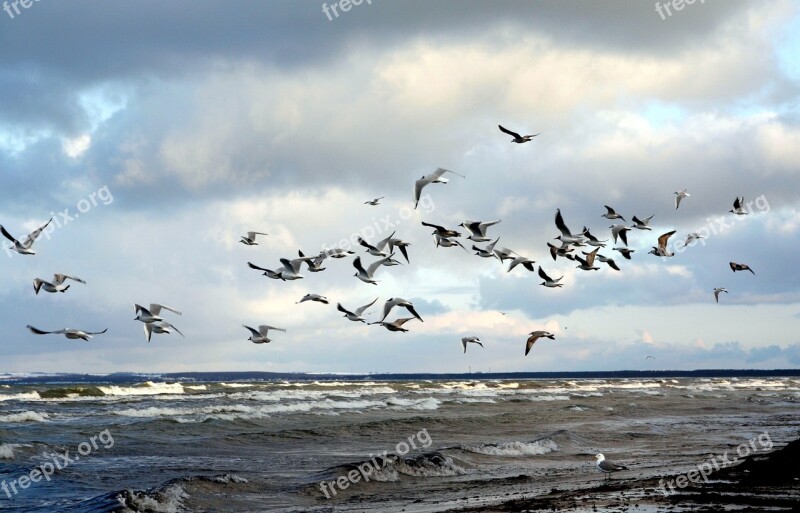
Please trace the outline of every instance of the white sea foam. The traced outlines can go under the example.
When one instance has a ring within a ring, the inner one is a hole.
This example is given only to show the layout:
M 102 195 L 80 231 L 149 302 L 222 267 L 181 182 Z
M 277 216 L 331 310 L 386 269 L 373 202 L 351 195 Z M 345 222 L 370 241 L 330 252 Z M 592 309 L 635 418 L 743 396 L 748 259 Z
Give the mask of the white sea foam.
M 475 453 L 493 456 L 519 456 L 542 455 L 558 450 L 557 444 L 552 439 L 543 439 L 532 442 L 507 442 L 495 444 L 486 444 L 474 446 L 467 446 L 463 447 L 464 450 Z
M 184 394 L 184 387 L 179 383 L 160 383 L 148 381 L 144 384 L 131 387 L 122 387 L 114 385 L 102 386 L 96 387 L 108 396 L 143 396 L 167 394 Z
M 48 413 L 41 413 L 33 411 L 26 411 L 22 412 L 14 413 L 4 415 L 0 415 L 0 422 L 14 423 L 27 422 L 46 422 L 49 417 Z
M 14 400 L 26 401 L 27 400 L 37 400 L 42 398 L 37 392 L 33 391 L 33 392 L 22 393 L 6 395 L 4 394 L 0 394 L 0 402 Z

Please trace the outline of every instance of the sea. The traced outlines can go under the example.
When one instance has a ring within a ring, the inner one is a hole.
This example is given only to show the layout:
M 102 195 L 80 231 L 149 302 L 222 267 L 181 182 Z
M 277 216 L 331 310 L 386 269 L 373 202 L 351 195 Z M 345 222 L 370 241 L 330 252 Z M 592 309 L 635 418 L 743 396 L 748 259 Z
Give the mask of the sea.
M 719 464 L 759 452 L 767 453 L 800 438 L 800 372 L 792 371 L 738 373 L 733 371 L 540 375 L 271 375 L 255 373 L 133 374 L 81 375 L 0 374 L 0 510 L 12 512 L 165 512 L 426 512 L 455 511 L 558 490 L 592 488 L 608 478 L 651 477 L 687 473 L 705 464 Z M 597 471 L 594 457 L 598 453 L 631 469 L 609 477 Z M 663 492 L 643 489 L 640 495 Z

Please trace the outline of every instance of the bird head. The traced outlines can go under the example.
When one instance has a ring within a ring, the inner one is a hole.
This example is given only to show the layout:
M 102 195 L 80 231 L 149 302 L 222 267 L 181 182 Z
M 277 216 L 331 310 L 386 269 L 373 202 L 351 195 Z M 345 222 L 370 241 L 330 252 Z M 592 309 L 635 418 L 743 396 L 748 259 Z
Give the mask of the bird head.
M 599 453 L 593 457 L 598 461 L 602 461 L 606 459 L 602 453 Z

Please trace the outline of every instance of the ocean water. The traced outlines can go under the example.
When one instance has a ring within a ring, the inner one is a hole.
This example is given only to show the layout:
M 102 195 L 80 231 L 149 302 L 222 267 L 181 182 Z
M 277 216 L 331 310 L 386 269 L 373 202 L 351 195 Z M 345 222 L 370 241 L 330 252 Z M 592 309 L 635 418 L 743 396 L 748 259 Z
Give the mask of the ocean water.
M 561 489 L 591 488 L 604 478 L 596 470 L 593 456 L 600 451 L 613 461 L 630 466 L 629 476 L 650 477 L 686 472 L 726 452 L 729 458 L 783 446 L 800 435 L 800 377 L 569 379 L 398 379 L 345 378 L 276 380 L 186 378 L 101 376 L 74 378 L 0 375 L 0 510 L 16 512 L 326 512 L 339 511 L 434 512 L 486 504 Z

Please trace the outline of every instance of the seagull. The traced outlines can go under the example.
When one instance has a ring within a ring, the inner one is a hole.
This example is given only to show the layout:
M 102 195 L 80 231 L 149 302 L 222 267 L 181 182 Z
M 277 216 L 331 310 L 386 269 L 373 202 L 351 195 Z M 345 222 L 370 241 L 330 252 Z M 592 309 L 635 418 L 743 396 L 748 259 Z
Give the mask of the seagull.
M 401 327 L 402 325 L 409 321 L 414 319 L 414 317 L 410 317 L 408 318 L 399 318 L 391 323 L 383 321 L 374 322 L 368 324 L 378 324 L 384 326 L 388 330 L 394 332 L 406 332 L 409 330 Z
M 412 303 L 402 298 L 391 298 L 384 302 L 382 322 L 387 317 L 392 309 L 396 306 L 402 307 L 407 309 L 414 317 L 422 322 L 424 322 L 423 320 L 416 311 Z
M 381 197 L 376 198 L 369 201 L 364 202 L 364 204 L 374 206 L 376 206 L 380 204 L 380 200 L 384 198 L 385 198 L 385 196 L 381 196 Z
M 546 331 L 535 331 L 528 334 L 530 335 L 526 342 L 525 356 L 527 356 L 530 351 L 532 347 L 538 339 L 543 337 L 555 340 L 554 339 L 554 335 Z
M 519 265 L 521 265 L 529 271 L 534 272 L 536 269 L 535 265 L 535 261 L 523 256 L 518 256 L 513 259 L 509 265 L 507 272 L 509 272 L 513 269 Z
M 365 319 L 362 316 L 364 312 L 376 302 L 379 299 L 377 298 L 371 302 L 358 308 L 353 312 L 351 312 L 343 307 L 341 303 L 337 303 L 337 310 L 344 313 L 346 318 L 352 321 L 358 322 L 362 322 L 366 323 Z
M 618 236 L 626 246 L 628 245 L 627 238 L 627 232 L 632 229 L 624 225 L 615 224 L 609 227 L 612 231 L 612 236 L 616 245 Z
M 713 292 L 717 303 L 719 302 L 719 296 L 720 292 L 723 292 L 728 293 L 727 289 L 725 288 L 719 287 L 721 288 L 714 288 Z
M 695 241 L 701 239 L 705 238 L 706 237 L 701 235 L 696 232 L 691 232 L 693 233 L 688 234 L 684 242 L 684 246 L 688 246 Z
M 631 249 L 626 248 L 616 247 L 616 248 L 612 249 L 621 253 L 623 257 L 629 260 L 631 260 L 631 254 L 636 251 Z
M 486 237 L 487 228 L 493 225 L 498 224 L 500 220 L 495 221 L 486 222 L 474 221 L 465 221 L 459 225 L 463 227 L 470 232 L 470 236 L 467 238 L 475 242 L 487 242 L 491 240 L 490 238 Z
M 499 240 L 499 236 L 498 238 L 484 248 L 481 248 L 473 244 L 472 246 L 472 250 L 476 251 L 476 255 L 480 257 L 487 258 L 499 258 L 494 252 L 494 248 L 496 244 Z
M 493 251 L 494 255 L 503 263 L 507 260 L 512 260 L 516 258 L 517 254 L 512 250 L 504 247 L 494 248 Z
M 618 465 L 610 461 L 606 460 L 603 454 L 599 453 L 594 457 L 597 461 L 597 468 L 602 472 L 609 475 L 608 476 L 610 479 L 610 473 L 623 470 L 629 470 L 628 467 Z
M 152 312 L 148 309 L 138 304 L 134 304 L 135 312 L 137 315 L 133 320 L 138 320 L 144 323 L 161 322 L 165 322 L 163 318 Z
M 737 197 L 734 201 L 733 205 L 733 209 L 728 211 L 737 215 L 747 215 L 748 213 L 742 206 L 744 202 L 744 197 Z
M 606 245 L 607 239 L 602 241 L 598 239 L 590 233 L 589 229 L 584 227 L 583 236 L 587 239 L 586 243 L 591 246 L 598 247 L 605 247 Z
M 651 215 L 643 220 L 641 220 L 635 216 L 632 217 L 632 221 L 634 222 L 634 226 L 632 228 L 643 230 L 652 230 L 648 225 L 650 220 L 655 216 Z
M 462 337 L 461 341 L 464 351 L 465 354 L 466 352 L 467 344 L 470 343 L 474 343 L 480 345 L 482 348 L 483 346 L 478 337 L 476 336 L 471 336 L 467 337 Z
M 149 310 L 152 314 L 157 316 L 161 314 L 161 310 L 167 310 L 172 312 L 178 315 L 182 315 L 183 313 L 171 307 L 165 305 L 159 304 L 155 304 L 151 303 L 149 306 Z
M 619 271 L 621 270 L 613 259 L 612 259 L 600 254 L 597 254 L 596 257 L 600 262 L 608 264 L 612 269 Z
M 286 329 L 278 328 L 266 325 L 262 325 L 258 326 L 258 330 L 248 326 L 242 325 L 243 327 L 247 329 L 251 332 L 251 336 L 247 339 L 256 344 L 262 344 L 271 342 L 271 339 L 268 338 L 268 334 L 269 330 L 273 330 L 277 331 L 286 332 Z
M 651 355 L 647 355 L 646 357 L 646 361 L 648 359 L 656 359 Z
M 540 266 L 538 271 L 538 275 L 545 281 L 540 284 L 546 287 L 551 288 L 562 287 L 564 284 L 559 283 L 563 278 L 563 276 L 554 280 L 549 277 L 545 272 L 541 266 Z
M 550 253 L 554 261 L 557 259 L 557 256 L 567 257 L 570 256 L 569 253 L 574 251 L 574 248 L 570 247 L 570 245 L 566 243 L 562 243 L 561 247 L 557 247 L 552 244 L 548 242 L 547 244 L 549 248 Z
M 457 173 L 456 172 L 441 168 L 437 168 L 433 173 L 424 176 L 415 182 L 414 194 L 415 200 L 415 209 L 417 208 L 420 198 L 422 190 L 424 187 L 431 183 L 446 183 L 450 180 L 441 177 L 446 173 L 451 173 L 464 178 L 464 176 Z
M 263 275 L 273 279 L 282 279 L 281 275 L 285 268 L 282 267 L 272 270 L 266 268 L 260 267 L 250 262 L 247 262 L 248 266 L 253 269 L 257 270 L 264 271 Z
M 754 274 L 756 274 L 754 272 L 748 265 L 731 262 L 729 264 L 733 272 L 740 271 L 745 271 L 745 270 L 749 271 Z
M 0 224 L 0 232 L 13 243 L 13 249 L 20 254 L 27 255 L 33 255 L 37 253 L 30 248 L 37 239 L 45 228 L 52 222 L 53 218 L 51 218 L 47 223 L 32 232 L 21 242 L 15 238 Z
M 302 275 L 298 274 L 301 269 L 302 264 L 305 262 L 313 261 L 318 257 L 314 256 L 310 256 L 306 257 L 301 257 L 290 260 L 285 258 L 279 259 L 283 267 L 279 274 L 281 281 L 303 279 Z
M 374 246 L 370 244 L 362 238 L 360 237 L 357 238 L 357 242 L 362 246 L 366 248 L 368 253 L 374 256 L 385 257 L 389 255 L 380 248 L 381 244 L 385 247 L 389 239 L 390 237 L 383 240 L 378 243 L 378 245 Z
M 99 332 L 91 332 L 69 328 L 56 331 L 44 331 L 36 328 L 30 325 L 25 326 L 32 332 L 39 335 L 52 334 L 63 334 L 68 339 L 80 339 L 87 341 L 95 335 L 104 334 L 107 330 L 107 328 Z
M 324 255 L 332 258 L 339 259 L 347 257 L 349 255 L 355 254 L 355 252 L 339 248 L 334 248 L 327 250 L 323 251 L 320 255 Z
M 246 236 L 241 236 L 240 242 L 246 245 L 252 246 L 253 245 L 259 245 L 256 241 L 256 235 L 262 235 L 266 236 L 269 234 L 261 232 L 248 231 Z
M 312 301 L 319 302 L 325 304 L 330 304 L 327 298 L 323 296 L 316 294 L 307 294 L 300 300 L 295 303 L 298 304 L 307 301 Z
M 583 234 L 572 234 L 566 225 L 561 214 L 560 209 L 557 209 L 555 219 L 555 223 L 562 235 L 556 237 L 555 239 L 559 240 L 563 243 L 567 243 L 571 244 L 578 243 L 583 243 L 584 239 Z
M 692 195 L 686 192 L 686 189 L 683 189 L 683 190 L 675 192 L 675 206 L 676 210 L 677 210 L 680 204 L 681 200 Z
M 315 257 L 313 261 L 306 261 L 307 267 L 309 272 L 320 272 L 325 270 L 327 268 L 321 266 L 322 263 L 328 255 L 322 251 L 318 256 Z M 298 256 L 302 258 L 306 256 L 300 249 L 298 252 Z
M 603 206 L 607 209 L 607 213 L 604 214 L 600 216 L 611 220 L 616 219 L 620 219 L 625 222 L 627 221 L 620 215 L 611 207 L 606 205 Z
M 377 285 L 377 281 L 373 279 L 374 272 L 385 263 L 391 259 L 392 255 L 391 255 L 376 261 L 369 265 L 365 271 L 361 263 L 360 257 L 356 257 L 353 262 L 353 265 L 358 272 L 353 275 L 365 283 L 369 283 Z
M 53 293 L 64 292 L 71 286 L 63 283 L 68 279 L 85 284 L 86 282 L 79 278 L 58 273 L 53 275 L 53 279 L 49 282 L 43 280 L 38 278 L 34 278 L 34 290 L 37 295 L 42 288 L 47 292 Z
M 525 143 L 531 141 L 535 137 L 539 135 L 539 133 L 531 135 L 527 135 L 523 136 L 515 132 L 509 130 L 498 124 L 498 128 L 503 132 L 507 134 L 512 136 L 513 138 L 511 142 L 520 144 Z
M 652 247 L 652 249 L 649 253 L 657 256 L 666 257 L 670 257 L 674 256 L 674 252 L 669 252 L 667 248 L 668 239 L 677 231 L 674 230 L 669 232 L 662 234 L 658 239 L 657 247 Z
M 445 238 L 458 237 L 462 234 L 454 230 L 447 229 L 442 226 L 429 223 L 423 221 L 420 223 L 424 226 L 432 227 L 436 230 L 433 233 Z
M 148 344 L 151 340 L 152 333 L 161 334 L 171 334 L 173 330 L 178 333 L 185 338 L 185 337 L 175 326 L 165 321 L 160 322 L 143 323 L 143 328 Z
M 594 266 L 594 261 L 597 254 L 600 248 L 596 248 L 596 249 L 589 253 L 584 253 L 588 257 L 585 259 L 577 255 L 573 258 L 581 263 L 577 266 L 577 268 L 588 271 L 591 270 L 599 270 L 599 267 Z
M 443 247 L 453 247 L 458 246 L 468 252 L 468 251 L 460 242 L 456 240 L 452 240 L 446 237 L 443 237 L 437 234 L 435 234 L 436 247 L 442 246 Z

